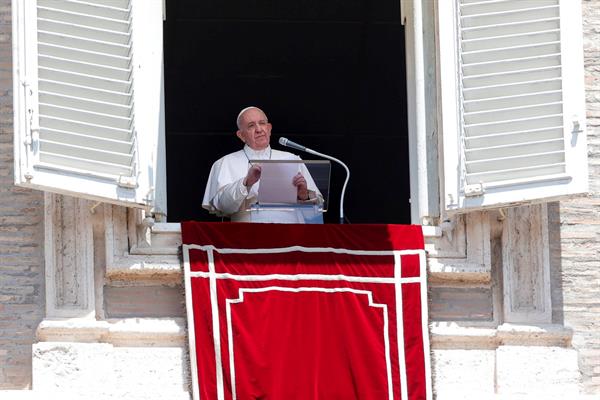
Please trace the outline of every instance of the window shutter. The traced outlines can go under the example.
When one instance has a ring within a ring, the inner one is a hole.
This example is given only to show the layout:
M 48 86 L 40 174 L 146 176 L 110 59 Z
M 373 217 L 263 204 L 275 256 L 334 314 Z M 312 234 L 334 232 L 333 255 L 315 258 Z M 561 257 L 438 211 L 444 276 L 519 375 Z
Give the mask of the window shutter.
M 441 122 L 443 142 L 444 205 L 447 211 L 457 211 L 553 198 L 587 191 L 587 152 L 586 148 L 581 13 L 579 2 L 570 0 L 453 0 L 438 2 L 439 53 L 441 90 Z
M 156 186 L 160 179 L 157 162 L 160 158 L 157 147 L 164 130 L 162 120 L 162 0 L 27 0 L 17 2 L 15 32 L 16 51 L 15 74 L 15 178 L 18 185 L 132 206 L 165 208 L 154 203 Z

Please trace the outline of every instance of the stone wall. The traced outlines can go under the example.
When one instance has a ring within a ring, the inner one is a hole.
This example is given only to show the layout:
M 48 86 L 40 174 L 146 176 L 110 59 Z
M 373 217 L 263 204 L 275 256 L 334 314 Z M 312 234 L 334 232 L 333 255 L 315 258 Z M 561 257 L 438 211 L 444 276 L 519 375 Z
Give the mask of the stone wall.
M 31 346 L 35 339 L 35 331 L 44 314 L 43 223 L 43 196 L 41 192 L 22 189 L 13 185 L 13 135 L 11 29 L 11 0 L 0 0 L 0 389 L 17 388 L 26 388 L 31 386 Z
M 561 243 L 560 250 L 562 263 L 560 267 L 562 294 L 562 317 L 566 326 L 572 327 L 574 331 L 573 345 L 579 352 L 579 364 L 583 380 L 584 388 L 587 393 L 600 393 L 600 0 L 583 0 L 584 53 L 587 109 L 587 122 L 590 190 L 591 194 L 587 197 L 561 202 L 559 207 L 561 230 L 560 228 Z

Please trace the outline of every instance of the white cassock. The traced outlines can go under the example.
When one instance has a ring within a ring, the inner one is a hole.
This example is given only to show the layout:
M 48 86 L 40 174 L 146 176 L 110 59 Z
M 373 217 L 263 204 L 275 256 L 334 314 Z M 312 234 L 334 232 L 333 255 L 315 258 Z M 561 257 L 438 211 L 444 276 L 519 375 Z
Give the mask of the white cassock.
M 257 202 L 260 180 L 249 189 L 242 183 L 250 167 L 249 160 L 301 160 L 298 156 L 288 152 L 273 150 L 269 147 L 263 150 L 253 150 L 246 144 L 242 150 L 229 154 L 216 161 L 213 165 L 208 179 L 202 204 L 203 208 L 216 215 L 230 217 L 232 221 L 237 222 L 305 223 L 305 216 L 302 210 L 291 209 L 279 210 L 270 210 L 250 209 Z M 301 172 L 306 180 L 308 189 L 314 193 L 320 194 L 308 170 L 304 164 L 300 164 Z

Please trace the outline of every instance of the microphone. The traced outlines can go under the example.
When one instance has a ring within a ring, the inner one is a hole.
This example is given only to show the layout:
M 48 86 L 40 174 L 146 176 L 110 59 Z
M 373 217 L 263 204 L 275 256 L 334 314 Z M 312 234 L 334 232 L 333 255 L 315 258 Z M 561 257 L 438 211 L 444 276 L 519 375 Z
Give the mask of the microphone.
M 316 151 L 296 143 L 284 137 L 280 137 L 279 142 L 280 145 L 302 151 L 337 162 L 339 164 L 345 169 L 346 173 L 346 178 L 341 192 L 340 205 L 340 224 L 344 224 L 344 198 L 346 189 L 350 176 L 350 172 L 346 164 L 338 159 Z
M 296 149 L 297 150 L 303 151 L 307 151 L 307 148 L 296 143 L 284 137 L 280 137 L 279 139 L 279 143 L 280 145 Z

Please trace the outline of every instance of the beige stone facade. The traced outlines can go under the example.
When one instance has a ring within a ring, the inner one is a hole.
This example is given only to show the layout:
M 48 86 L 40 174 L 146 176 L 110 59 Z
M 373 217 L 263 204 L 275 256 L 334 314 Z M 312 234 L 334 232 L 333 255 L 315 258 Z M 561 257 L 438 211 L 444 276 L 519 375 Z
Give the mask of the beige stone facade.
M 43 222 L 43 193 L 24 189 L 14 186 L 13 169 L 13 150 L 12 59 L 11 10 L 10 1 L 2 0 L 0 4 L 0 367 L 0 389 L 22 389 L 31 387 L 32 371 L 31 345 L 35 340 L 35 333 L 37 326 L 44 316 L 45 299 L 44 292 L 44 271 L 43 248 L 44 239 Z
M 180 235 L 177 226 L 158 226 L 150 229 L 138 212 L 104 204 L 94 208 L 91 202 L 19 188 L 13 185 L 13 116 L 10 0 L 0 0 L 0 399 L 6 395 L 37 398 L 35 394 L 59 391 L 66 396 L 91 389 L 97 398 L 189 398 L 181 268 L 177 254 Z M 524 207 L 503 212 L 476 212 L 457 218 L 450 230 L 426 230 L 429 257 L 432 360 L 436 398 L 539 398 L 540 392 L 560 399 L 600 395 L 600 0 L 583 0 L 583 6 L 590 196 L 543 206 Z M 516 245 L 532 235 L 537 239 L 518 249 Z
M 574 329 L 572 346 L 578 350 L 578 361 L 586 393 L 600 393 L 600 1 L 594 0 L 582 1 L 583 9 L 584 51 L 589 169 L 590 195 L 580 199 L 561 202 L 558 209 L 554 209 L 553 220 L 560 221 L 560 246 L 557 250 L 560 254 L 560 264 L 553 277 L 556 305 L 554 315 L 556 320 Z

